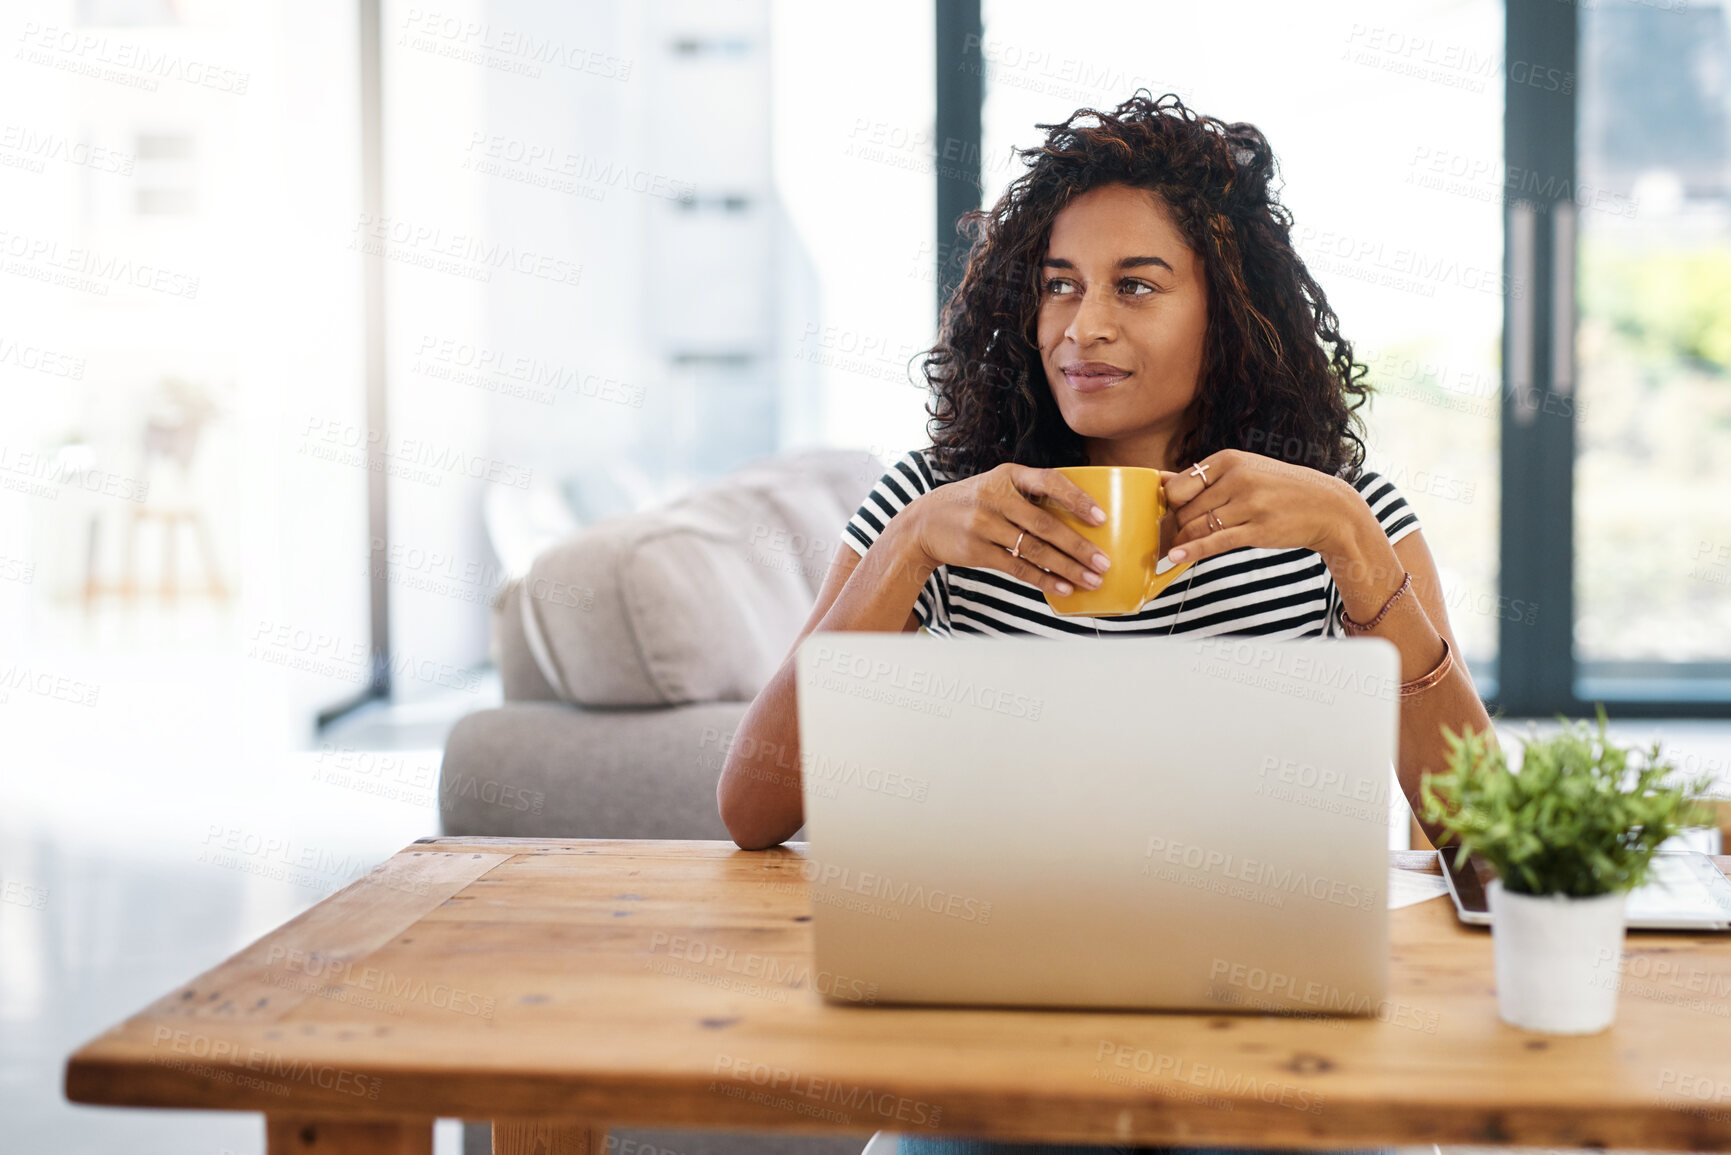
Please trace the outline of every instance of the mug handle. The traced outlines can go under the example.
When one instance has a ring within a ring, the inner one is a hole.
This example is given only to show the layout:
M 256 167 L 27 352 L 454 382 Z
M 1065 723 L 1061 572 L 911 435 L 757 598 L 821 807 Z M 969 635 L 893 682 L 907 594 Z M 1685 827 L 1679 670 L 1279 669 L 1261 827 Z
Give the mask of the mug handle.
M 1143 600 L 1145 605 L 1166 588 L 1195 562 L 1187 561 L 1175 565 L 1163 573 L 1155 574 L 1151 566 L 1149 578 Z

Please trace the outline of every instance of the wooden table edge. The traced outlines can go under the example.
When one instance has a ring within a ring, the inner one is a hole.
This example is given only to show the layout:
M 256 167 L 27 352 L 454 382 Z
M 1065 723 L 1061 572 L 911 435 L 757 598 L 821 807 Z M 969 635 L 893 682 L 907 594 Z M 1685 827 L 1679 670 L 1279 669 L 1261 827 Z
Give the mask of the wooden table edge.
M 311 1098 L 274 1111 L 255 1106 L 203 1108 L 256 1111 L 266 1116 L 271 1155 L 290 1150 L 308 1153 L 391 1152 L 410 1155 L 430 1148 L 432 1116 L 374 1111 L 340 1099 Z M 722 856 L 803 853 L 803 842 L 765 851 L 743 851 L 727 840 L 534 839 L 448 836 L 417 839 L 386 862 L 411 854 L 472 855 L 486 864 L 477 874 L 454 877 L 438 899 L 447 900 L 499 865 L 519 856 L 571 852 L 573 845 L 586 845 L 587 852 L 639 857 L 689 856 L 694 847 Z M 1463 1114 L 1457 1104 L 1438 1104 L 1439 1121 L 1430 1142 L 1566 1146 L 1576 1132 L 1596 1133 L 1598 1126 L 1531 1129 L 1537 1120 L 1509 1129 L 1508 1118 L 1539 1113 L 1530 1108 L 1482 1108 Z M 608 1126 L 565 1114 L 499 1115 L 494 1151 L 543 1151 L 601 1155 Z M 67 1060 L 62 1090 L 69 1101 L 86 1105 L 159 1106 L 165 1109 L 188 1109 L 184 1102 L 149 1104 L 100 1096 L 105 1068 L 136 1067 L 136 1058 L 105 1055 L 102 1042 L 125 1026 L 145 1019 L 161 1000 L 79 1047 Z M 1334 1100 L 1329 1111 L 1336 1124 L 1321 1138 L 1293 1125 L 1264 1128 L 1266 1122 L 1292 1123 L 1251 1108 L 1238 1117 L 1256 1125 L 1256 1134 L 1232 1140 L 1235 1145 L 1331 1148 L 1354 1141 L 1337 1126 L 1343 1110 L 1367 1115 L 1363 1139 L 1367 1145 L 1384 1145 L 1370 1119 L 1383 1104 L 1371 1101 Z M 1064 1135 L 1042 1130 L 1048 1141 L 1106 1143 L 1133 1133 L 1138 1143 L 1186 1143 L 1181 1129 L 1160 1138 L 1159 1103 L 1125 1104 L 1120 1100 L 1096 1105 L 1118 1111 L 1117 1125 L 1110 1137 L 1094 1127 L 1076 1128 Z M 1649 1145 L 1661 1137 L 1646 1133 L 1650 1116 L 1623 1105 L 1573 1109 L 1576 1123 L 1612 1124 L 1608 1130 L 1638 1136 Z M 1731 1150 L 1731 1130 L 1688 1124 L 1702 1118 L 1685 1106 L 1676 1111 L 1676 1150 Z M 709 1130 L 763 1131 L 764 1118 L 683 1124 L 634 1115 L 613 1119 L 615 1126 L 699 1126 Z M 264 934 L 208 973 L 232 964 L 265 941 L 306 922 L 323 907 L 365 883 L 357 882 Z M 981 1119 L 929 1131 L 933 1134 L 963 1134 L 1029 1141 L 1026 1131 Z M 1390 851 L 1390 866 L 1419 873 L 1440 874 L 1434 851 Z M 773 1130 L 809 1134 L 870 1134 L 856 1126 L 803 1121 Z M 418 914 L 391 928 L 387 940 L 419 920 Z M 1731 855 L 1713 861 L 1731 876 Z

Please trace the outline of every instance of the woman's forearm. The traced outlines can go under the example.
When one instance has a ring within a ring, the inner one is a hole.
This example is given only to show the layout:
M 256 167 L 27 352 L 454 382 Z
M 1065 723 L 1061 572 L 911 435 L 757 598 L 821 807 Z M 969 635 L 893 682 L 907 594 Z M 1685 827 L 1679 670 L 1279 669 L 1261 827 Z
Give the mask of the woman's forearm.
M 1445 769 L 1448 747 L 1441 728 L 1495 733 L 1463 658 L 1455 652 L 1451 669 L 1443 680 L 1415 695 L 1400 697 L 1398 781 L 1417 821 L 1434 844 L 1442 831 L 1424 818 L 1419 788 L 1425 774 Z M 1354 523 L 1335 552 L 1325 554 L 1348 616 L 1361 623 L 1373 619 L 1403 583 L 1407 569 L 1368 510 L 1366 519 Z M 1401 681 L 1418 679 L 1436 668 L 1444 654 L 1444 640 L 1425 607 L 1442 604 L 1441 591 L 1434 588 L 1434 573 L 1414 574 L 1412 587 L 1392 604 L 1387 615 L 1368 636 L 1382 637 L 1398 647 Z
M 760 849 L 779 844 L 797 832 L 804 822 L 794 654 L 790 652 L 747 710 L 731 742 L 717 790 L 721 816 L 735 842 L 744 849 Z M 896 516 L 859 561 L 826 613 L 809 632 L 901 632 L 933 567 L 924 563 L 907 530 L 907 509 Z

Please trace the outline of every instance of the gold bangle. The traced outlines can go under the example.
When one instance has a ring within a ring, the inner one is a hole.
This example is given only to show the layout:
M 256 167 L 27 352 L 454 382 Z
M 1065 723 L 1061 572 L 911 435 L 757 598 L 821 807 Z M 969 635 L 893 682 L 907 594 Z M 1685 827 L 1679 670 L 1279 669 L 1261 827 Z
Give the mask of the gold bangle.
M 1346 612 L 1343 604 L 1341 611 L 1342 625 L 1350 632 L 1370 632 L 1385 618 L 1394 604 L 1405 594 L 1412 584 L 1412 574 L 1404 571 L 1403 582 L 1385 603 L 1381 609 L 1369 622 L 1363 623 L 1356 622 Z
M 1415 695 L 1433 687 L 1447 676 L 1454 664 L 1452 651 L 1447 638 L 1443 636 L 1444 654 L 1434 669 L 1418 678 L 1401 684 L 1399 694 L 1403 697 Z

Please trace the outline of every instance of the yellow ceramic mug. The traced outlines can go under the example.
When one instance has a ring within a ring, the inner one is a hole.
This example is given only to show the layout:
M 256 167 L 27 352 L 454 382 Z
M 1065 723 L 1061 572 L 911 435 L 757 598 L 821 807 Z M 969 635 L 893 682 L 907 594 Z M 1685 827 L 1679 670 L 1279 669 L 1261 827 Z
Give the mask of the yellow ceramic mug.
M 1083 521 L 1058 501 L 1046 498 L 1041 504 L 1105 553 L 1112 561 L 1098 590 L 1074 584 L 1074 592 L 1068 596 L 1045 595 L 1049 605 L 1060 615 L 1115 616 L 1135 614 L 1192 564 L 1186 561 L 1156 573 L 1161 525 L 1168 509 L 1159 470 L 1139 467 L 1087 466 L 1058 469 L 1087 493 L 1107 512 L 1107 520 L 1098 526 Z

